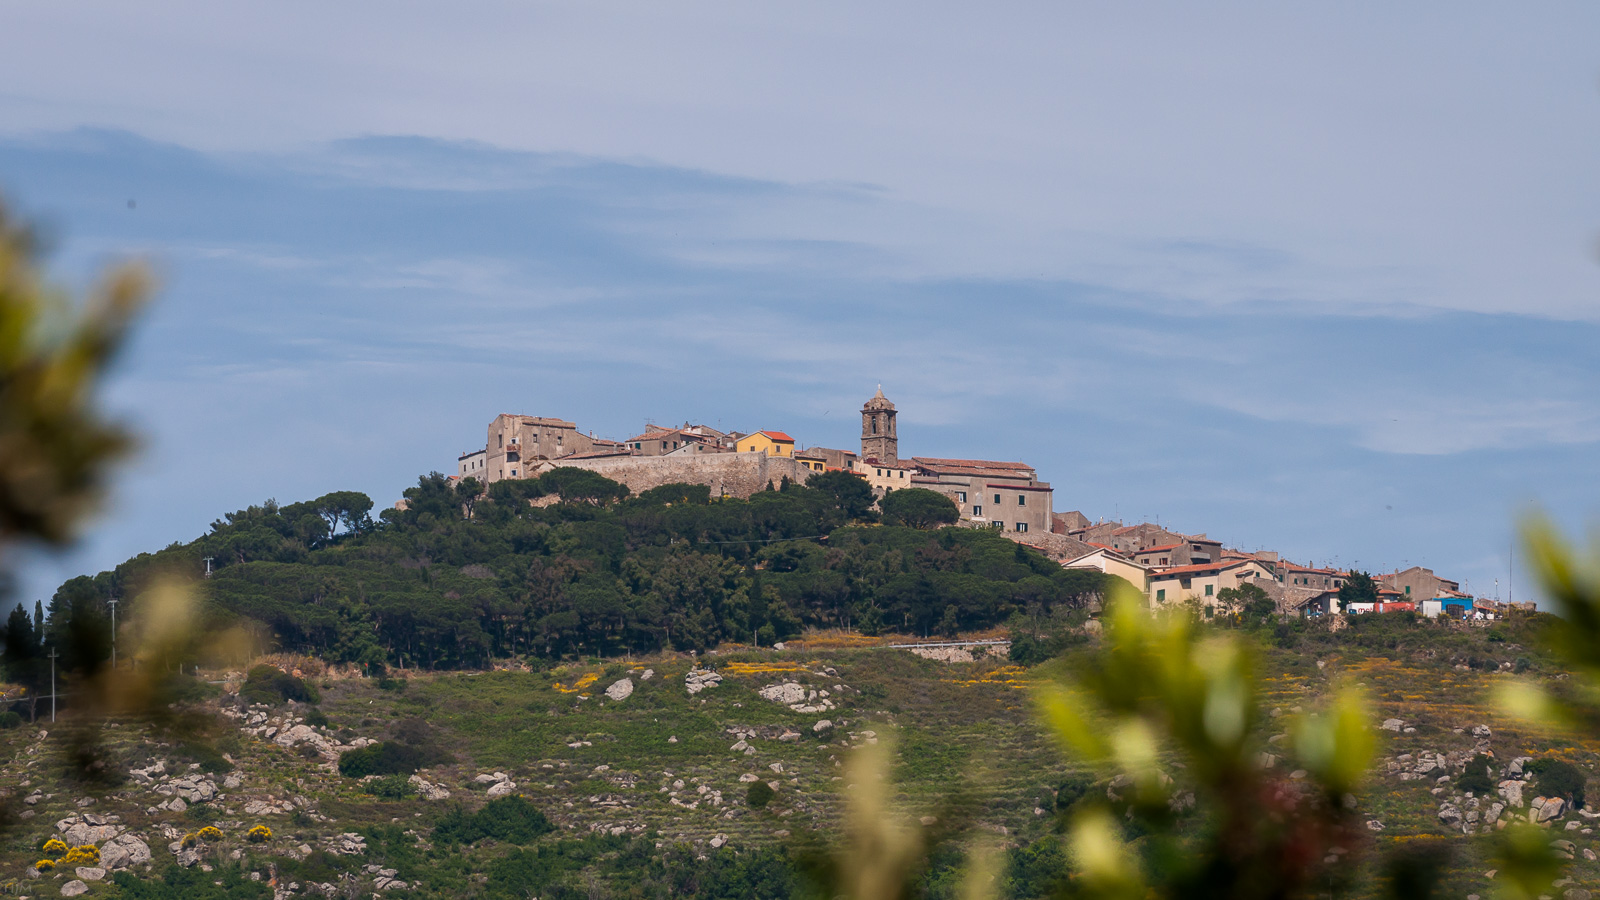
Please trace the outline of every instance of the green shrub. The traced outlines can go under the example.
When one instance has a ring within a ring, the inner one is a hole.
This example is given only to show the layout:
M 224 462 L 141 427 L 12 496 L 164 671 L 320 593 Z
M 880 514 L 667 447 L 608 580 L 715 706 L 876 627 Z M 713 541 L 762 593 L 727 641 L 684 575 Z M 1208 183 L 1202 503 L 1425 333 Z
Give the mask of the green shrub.
M 746 801 L 752 809 L 761 809 L 767 806 L 775 796 L 775 792 L 766 782 L 758 780 L 750 784 L 747 793 Z
M 314 688 L 301 679 L 282 671 L 272 665 L 260 665 L 251 669 L 245 682 L 240 689 L 239 696 L 248 703 L 263 703 L 275 705 L 290 700 L 307 703 L 317 703 L 320 699 Z
M 272 888 L 264 881 L 250 881 L 236 864 L 224 864 L 212 872 L 203 872 L 199 867 L 188 869 L 171 862 L 159 877 L 134 875 L 130 872 L 116 872 L 109 877 L 117 889 L 117 896 L 131 900 L 251 900 L 256 897 L 265 900 L 273 896 Z
M 555 829 L 548 819 L 532 802 L 521 796 L 510 796 L 492 800 L 475 813 L 466 813 L 459 805 L 446 813 L 434 827 L 434 842 L 444 844 L 469 844 L 487 838 L 514 844 L 525 844 Z
M 1464 773 L 1457 779 L 1456 787 L 1463 792 L 1471 792 L 1479 798 L 1494 792 L 1495 783 L 1491 774 L 1494 765 L 1492 760 L 1484 754 L 1479 754 L 1466 764 Z
M 24 720 L 19 714 L 13 711 L 7 710 L 0 713 L 0 730 L 12 729 L 20 726 Z
M 371 775 L 409 775 L 428 764 L 428 759 L 422 750 L 394 741 L 384 741 L 347 751 L 340 755 L 338 766 L 339 773 L 345 777 L 359 778 Z
M 1552 797 L 1561 797 L 1577 808 L 1583 807 L 1585 800 L 1586 777 L 1576 766 L 1563 760 L 1547 758 L 1532 761 L 1526 769 L 1537 776 L 1535 788 L 1539 796 Z
M 369 782 L 362 789 L 367 793 L 385 800 L 399 800 L 408 798 L 416 795 L 416 788 L 405 775 L 396 774 L 379 777 Z
M 304 724 L 314 727 L 326 728 L 330 726 L 329 718 L 319 709 L 313 708 L 304 717 Z

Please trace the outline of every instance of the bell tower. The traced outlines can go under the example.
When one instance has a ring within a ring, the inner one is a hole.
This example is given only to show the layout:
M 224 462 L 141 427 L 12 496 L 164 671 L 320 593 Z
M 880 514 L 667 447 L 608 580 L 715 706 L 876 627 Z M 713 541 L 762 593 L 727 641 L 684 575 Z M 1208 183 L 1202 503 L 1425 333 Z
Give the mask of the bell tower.
M 895 405 L 885 397 L 880 384 L 877 393 L 863 405 L 862 412 L 861 456 L 863 461 L 874 459 L 886 464 L 898 464 L 898 456 Z

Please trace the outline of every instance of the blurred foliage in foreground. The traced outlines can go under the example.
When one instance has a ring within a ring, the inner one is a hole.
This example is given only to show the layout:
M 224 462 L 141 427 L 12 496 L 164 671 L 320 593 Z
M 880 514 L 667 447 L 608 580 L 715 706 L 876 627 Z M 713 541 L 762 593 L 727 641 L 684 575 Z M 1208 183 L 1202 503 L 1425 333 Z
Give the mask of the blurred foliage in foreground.
M 1535 516 L 1523 524 L 1523 539 L 1531 570 L 1551 611 L 1561 620 L 1561 626 L 1547 630 L 1547 641 L 1570 669 L 1572 677 L 1538 683 L 1531 680 L 1510 681 L 1499 690 L 1497 700 L 1502 710 L 1559 735 L 1593 737 L 1600 734 L 1600 544 L 1585 559 L 1546 517 Z M 1564 871 L 1564 861 L 1552 846 L 1550 832 L 1530 825 L 1520 825 L 1502 834 L 1497 853 L 1504 879 L 1502 895 L 1513 900 L 1526 900 L 1551 894 L 1551 884 Z

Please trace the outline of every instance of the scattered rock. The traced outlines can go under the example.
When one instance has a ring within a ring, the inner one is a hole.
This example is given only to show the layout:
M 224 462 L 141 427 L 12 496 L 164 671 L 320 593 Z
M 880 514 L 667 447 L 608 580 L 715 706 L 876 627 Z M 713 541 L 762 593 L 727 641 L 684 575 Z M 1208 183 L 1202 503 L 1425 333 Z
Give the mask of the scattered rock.
M 646 668 L 641 676 L 641 681 L 647 681 L 654 677 L 655 674 L 653 669 Z
M 1404 726 L 1404 721 L 1396 718 L 1391 718 L 1384 721 L 1381 726 L 1381 730 L 1396 732 L 1400 732 Z
M 60 890 L 60 894 L 65 897 L 74 897 L 87 893 L 88 887 L 82 880 L 71 880 L 61 886 Z
M 506 781 L 501 781 L 491 786 L 486 793 L 489 798 L 494 798 L 508 795 L 514 791 L 517 786 L 514 782 Z
M 364 854 L 366 850 L 365 839 L 361 835 L 353 833 L 343 833 L 329 840 L 329 852 L 340 855 L 351 855 Z
M 423 799 L 434 801 L 448 799 L 451 793 L 442 786 L 425 780 L 419 775 L 414 774 L 408 779 Z
M 1366 822 L 1366 827 L 1373 832 L 1378 832 L 1384 830 L 1385 826 L 1381 821 L 1374 819 Z
M 703 690 L 714 687 L 722 682 L 723 677 L 715 671 L 699 669 L 691 669 L 685 676 L 686 689 L 691 696 Z
M 605 693 L 607 697 L 614 701 L 621 701 L 627 699 L 634 692 L 634 683 L 630 678 L 624 677 L 606 688 Z
M 830 720 L 826 719 L 822 719 L 815 723 L 812 727 L 813 732 L 819 734 L 829 731 L 834 727 L 834 723 Z
M 106 875 L 106 869 L 98 867 L 76 867 L 75 872 L 76 877 L 83 881 L 100 881 L 104 879 Z
M 1456 827 L 1461 824 L 1463 817 L 1461 811 L 1452 805 L 1447 804 L 1439 810 L 1437 814 L 1440 821 L 1447 826 Z
M 727 838 L 725 834 L 720 834 L 720 833 L 709 840 L 709 845 L 713 848 L 720 848 L 727 843 Z

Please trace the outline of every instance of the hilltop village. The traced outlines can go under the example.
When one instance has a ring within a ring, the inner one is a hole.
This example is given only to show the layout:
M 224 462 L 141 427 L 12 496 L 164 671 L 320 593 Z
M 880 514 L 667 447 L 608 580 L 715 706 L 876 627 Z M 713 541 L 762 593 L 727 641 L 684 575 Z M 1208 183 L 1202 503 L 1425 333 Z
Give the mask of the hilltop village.
M 624 441 L 601 439 L 564 419 L 501 413 L 488 426 L 485 446 L 459 455 L 455 480 L 473 478 L 486 485 L 505 479 L 532 479 L 558 467 L 590 470 L 639 492 L 674 483 L 707 485 L 715 496 L 744 498 L 787 481 L 800 484 L 816 472 L 848 472 L 865 480 L 880 497 L 893 490 L 916 488 L 942 493 L 956 505 L 960 527 L 993 528 L 1012 540 L 1034 547 L 1068 568 L 1092 568 L 1124 579 L 1145 595 L 1151 606 L 1193 603 L 1209 615 L 1221 612 L 1245 584 L 1258 587 L 1284 612 L 1308 616 L 1413 611 L 1422 615 L 1487 620 L 1503 614 L 1508 604 L 1462 592 L 1460 584 L 1419 566 L 1373 576 L 1375 592 L 1356 600 L 1341 602 L 1341 590 L 1352 577 L 1351 571 L 1296 563 L 1272 551 L 1230 549 L 1203 534 L 1185 534 L 1155 524 L 1092 520 L 1079 511 L 1055 513 L 1051 484 L 1039 480 L 1036 469 L 1025 462 L 900 456 L 895 405 L 880 390 L 861 407 L 860 451 L 800 445 L 785 431 L 724 432 L 699 423 L 671 428 L 653 425 Z

